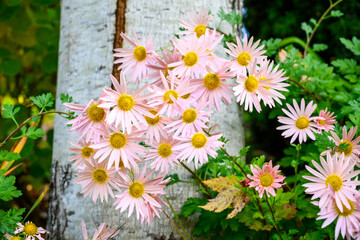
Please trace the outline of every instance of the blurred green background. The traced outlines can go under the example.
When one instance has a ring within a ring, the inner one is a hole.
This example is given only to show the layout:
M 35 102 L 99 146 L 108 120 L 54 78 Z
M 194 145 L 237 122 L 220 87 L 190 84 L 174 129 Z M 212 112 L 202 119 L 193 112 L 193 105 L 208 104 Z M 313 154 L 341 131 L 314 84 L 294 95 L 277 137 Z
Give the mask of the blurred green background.
M 0 107 L 4 104 L 15 104 L 21 107 L 21 115 L 19 122 L 27 118 L 34 109 L 29 103 L 29 97 L 38 95 L 50 91 L 55 97 L 59 36 L 60 14 L 60 0 L 0 0 Z M 243 20 L 247 29 L 255 39 L 281 38 L 291 36 L 296 36 L 305 40 L 305 32 L 300 28 L 301 22 L 308 22 L 310 18 L 318 19 L 328 6 L 329 1 L 309 1 L 291 0 L 255 1 L 245 0 L 245 5 L 247 12 Z M 51 117 L 41 119 L 41 127 L 46 130 L 46 135 L 43 139 L 34 141 L 29 139 L 24 149 L 21 153 L 23 165 L 14 172 L 17 177 L 17 187 L 23 192 L 23 196 L 14 200 L 11 204 L 14 206 L 30 208 L 36 200 L 44 187 L 49 181 L 52 153 L 53 123 Z M 336 8 L 342 11 L 345 17 L 326 20 L 317 31 L 312 43 L 326 43 L 330 48 L 319 55 L 327 62 L 334 59 L 347 57 L 349 53 L 338 47 L 340 37 L 350 38 L 354 36 L 360 36 L 359 22 L 360 2 L 356 0 L 346 0 Z M 280 159 L 284 155 L 283 150 L 288 144 L 288 140 L 283 139 L 280 132 L 274 129 L 278 126 L 276 119 L 268 119 L 269 110 L 265 108 L 261 114 L 246 112 L 244 116 L 246 132 L 246 145 L 252 145 L 251 151 L 254 156 L 265 154 L 271 159 Z M 47 202 L 43 200 L 41 204 L 28 218 L 42 226 L 46 226 L 46 216 Z M 0 124 L 0 139 L 4 139 L 13 129 L 13 121 L 1 119 Z M 9 208 L 4 203 L 0 201 L 0 207 Z M 268 142 L 266 136 L 275 136 Z M 11 145 L 7 143 L 6 148 L 11 149 Z

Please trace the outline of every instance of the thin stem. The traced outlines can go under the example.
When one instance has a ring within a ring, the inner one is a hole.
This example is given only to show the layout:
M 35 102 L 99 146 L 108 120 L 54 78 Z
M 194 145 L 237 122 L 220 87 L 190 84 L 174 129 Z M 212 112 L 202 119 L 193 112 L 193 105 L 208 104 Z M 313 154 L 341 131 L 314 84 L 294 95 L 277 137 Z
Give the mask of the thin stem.
M 183 234 L 182 234 L 180 230 L 172 220 L 166 213 L 165 211 L 162 211 L 164 214 L 174 226 L 183 239 L 186 240 L 186 239 Z
M 328 9 L 325 11 L 316 24 L 309 38 L 306 43 L 306 45 L 304 51 L 304 57 L 306 56 L 308 47 L 309 47 L 310 42 L 312 39 L 316 31 L 321 23 L 325 18 L 328 13 L 337 5 L 344 0 L 339 0 L 334 3 L 333 4 L 330 0 L 330 5 Z
M 165 198 L 170 207 L 170 208 L 172 211 L 175 217 L 180 225 L 180 226 L 185 233 L 189 239 L 193 239 L 192 236 L 190 236 L 183 225 L 175 211 L 169 200 L 167 196 L 165 194 Z
M 16 121 L 15 117 L 10 118 L 13 120 L 17 127 L 19 126 L 18 122 Z
M 272 209 L 269 203 L 267 195 L 265 193 L 265 196 L 266 202 L 268 206 L 271 213 L 273 219 L 273 223 L 275 228 L 277 231 L 279 235 L 281 240 L 283 240 L 282 236 L 278 227 L 276 223 L 275 217 Z
M 238 164 L 234 158 L 222 147 L 219 148 L 231 159 L 231 161 L 237 165 L 241 171 L 245 178 L 248 178 L 246 173 L 243 168 L 242 168 L 240 164 Z
M 203 182 L 197 175 L 197 174 L 186 165 L 180 161 L 179 160 L 180 165 L 181 165 L 195 177 L 203 187 L 204 188 L 208 195 L 210 195 L 210 192 L 208 188 Z
M 67 116 L 76 117 L 73 115 L 65 112 L 57 111 L 47 111 L 49 112 L 45 112 L 37 114 L 28 118 L 15 129 L 11 134 L 6 137 L 4 141 L 0 144 L 0 148 L 14 135 L 29 121 L 33 118 L 39 116 L 47 114 L 56 113 L 61 115 L 62 114 L 69 115 Z
M 158 52 L 163 50 L 167 48 L 173 46 L 170 44 L 157 50 L 154 52 Z
M 296 81 L 292 79 L 289 78 L 288 80 L 293 83 L 295 84 L 302 89 L 316 101 L 317 101 L 317 102 L 321 100 L 317 97 L 306 88 Z

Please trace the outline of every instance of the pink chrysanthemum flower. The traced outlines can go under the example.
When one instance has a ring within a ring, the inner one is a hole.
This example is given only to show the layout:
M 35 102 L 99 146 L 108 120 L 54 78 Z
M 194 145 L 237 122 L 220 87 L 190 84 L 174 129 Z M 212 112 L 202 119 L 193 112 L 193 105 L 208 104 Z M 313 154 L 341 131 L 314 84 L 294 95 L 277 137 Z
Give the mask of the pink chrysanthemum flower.
M 161 208 L 158 208 L 148 202 L 145 202 L 146 212 L 147 217 L 146 218 L 141 215 L 140 216 L 140 220 L 142 224 L 145 220 L 146 220 L 149 225 L 151 224 L 152 220 L 155 216 L 156 215 L 159 219 L 160 217 L 159 212 L 163 211 L 162 210 Z M 159 204 L 169 206 L 158 196 L 152 196 Z
M 149 171 L 145 176 L 146 170 L 146 165 L 140 175 L 138 169 L 133 169 L 134 175 L 133 180 L 127 175 L 121 172 L 118 172 L 124 181 L 118 185 L 126 190 L 120 194 L 116 195 L 116 199 L 113 205 L 116 205 L 116 209 L 120 209 L 120 212 L 124 212 L 129 207 L 129 211 L 128 216 L 131 216 L 135 206 L 137 219 L 139 220 L 141 215 L 144 218 L 148 218 L 148 212 L 146 204 L 147 203 L 157 208 L 161 208 L 161 204 L 152 197 L 159 194 L 161 195 L 165 194 L 164 187 L 165 189 L 167 181 L 161 181 L 165 177 L 162 175 L 160 175 L 156 178 L 149 180 L 150 177 L 154 171 L 154 170 Z
M 188 35 L 196 35 L 197 39 L 198 38 L 205 34 L 207 27 L 210 22 L 212 18 L 212 14 L 211 16 L 206 8 L 204 12 L 203 12 L 201 8 L 200 9 L 199 14 L 194 11 L 193 11 L 191 16 L 190 12 L 187 13 L 188 20 L 187 21 L 182 19 L 180 19 L 180 26 L 184 27 L 187 30 L 179 32 L 179 34 Z
M 230 50 L 225 49 L 226 52 L 230 55 L 236 58 L 231 61 L 232 63 L 232 70 L 236 71 L 238 77 L 241 76 L 245 76 L 246 74 L 246 68 L 249 64 L 250 63 L 254 63 L 257 59 L 266 58 L 261 56 L 267 51 L 261 49 L 265 48 L 264 47 L 264 45 L 258 46 L 260 42 L 260 40 L 259 40 L 253 44 L 253 37 L 251 37 L 249 41 L 247 35 L 244 36 L 244 41 L 242 44 L 238 37 L 236 38 L 237 42 L 237 44 L 231 43 L 226 42 L 226 43 Z
M 311 121 L 315 118 L 310 116 L 316 108 L 317 104 L 313 104 L 312 100 L 305 108 L 305 100 L 302 98 L 300 108 L 294 98 L 293 103 L 294 107 L 288 104 L 286 104 L 289 110 L 283 109 L 281 110 L 289 117 L 278 117 L 278 121 L 285 125 L 275 128 L 281 130 L 287 130 L 281 134 L 286 138 L 292 136 L 290 143 L 294 142 L 296 138 L 299 138 L 299 143 L 306 142 L 308 136 L 313 140 L 315 140 L 315 136 L 312 132 L 316 132 L 316 124 Z
M 21 240 L 21 237 L 19 236 L 13 236 L 7 233 L 5 233 L 4 237 L 8 240 Z
M 161 174 L 163 172 L 167 173 L 170 165 L 172 168 L 177 161 L 177 156 L 179 152 L 172 148 L 176 147 L 180 142 L 166 135 L 162 137 L 160 141 L 150 143 L 151 149 L 148 149 L 149 153 L 146 156 L 145 160 L 153 160 L 151 163 L 151 168 L 156 170 L 156 171 L 160 170 Z
M 272 80 L 262 77 L 262 71 L 259 71 L 256 62 L 250 64 L 246 67 L 248 70 L 248 75 L 238 75 L 237 80 L 238 85 L 233 88 L 235 96 L 238 96 L 236 100 L 241 105 L 245 104 L 244 108 L 252 112 L 254 106 L 259 113 L 261 110 L 260 101 L 262 100 L 265 105 L 269 105 L 273 102 L 272 98 L 277 98 L 276 94 L 266 88 L 276 85 L 269 82 Z
M 92 159 L 89 161 L 84 161 L 85 167 L 76 174 L 78 177 L 74 179 L 74 182 L 80 184 L 82 188 L 81 193 L 84 193 L 84 197 L 91 196 L 95 204 L 100 194 L 101 203 L 105 199 L 106 203 L 108 200 L 108 195 L 114 198 L 113 192 L 110 186 L 115 187 L 113 188 L 119 189 L 116 183 L 119 183 L 120 181 L 114 177 L 117 171 L 116 171 L 115 167 L 111 167 L 110 169 L 106 169 L 106 162 L 98 163 L 96 160 Z
M 115 90 L 104 88 L 104 96 L 99 98 L 105 102 L 99 105 L 100 107 L 113 108 L 107 116 L 106 121 L 109 125 L 114 123 L 116 127 L 121 126 L 122 131 L 127 131 L 131 133 L 132 126 L 134 126 L 138 129 L 142 128 L 140 123 L 146 123 L 143 115 L 152 117 L 148 110 L 150 109 L 145 103 L 144 105 L 144 100 L 148 99 L 152 94 L 148 94 L 140 96 L 141 93 L 146 89 L 148 85 L 143 86 L 142 88 L 132 93 L 127 93 L 127 89 L 125 77 L 124 72 L 120 72 L 120 85 L 116 78 L 110 75 Z
M 159 87 L 163 85 L 162 80 L 160 74 L 160 70 L 164 75 L 166 80 L 168 79 L 166 79 L 169 75 L 169 71 L 170 71 L 174 69 L 174 67 L 169 67 L 169 64 L 176 62 L 181 61 L 182 56 L 179 52 L 174 50 L 172 51 L 165 49 L 161 54 L 162 60 L 158 57 L 156 58 L 156 62 L 161 66 L 155 65 L 149 65 L 149 68 L 155 71 L 147 76 L 147 78 L 151 79 L 155 79 L 155 80 L 152 84 L 159 86 Z
M 267 195 L 269 197 L 270 197 L 269 193 L 275 197 L 276 196 L 275 189 L 276 189 L 280 188 L 283 184 L 284 178 L 286 177 L 279 174 L 281 172 L 279 169 L 280 166 L 278 165 L 274 167 L 272 165 L 272 161 L 269 162 L 264 164 L 262 168 L 256 165 L 254 168 L 251 164 L 251 171 L 253 175 L 247 175 L 249 179 L 253 180 L 253 181 L 249 183 L 249 187 L 255 187 L 255 190 L 259 192 L 259 197 L 262 198 L 264 193 L 265 190 Z
M 208 61 L 212 58 L 209 54 L 209 52 L 203 44 L 203 37 L 198 39 L 195 35 L 189 39 L 180 39 L 174 43 L 175 48 L 180 52 L 183 57 L 181 61 L 176 62 L 169 65 L 169 67 L 174 67 L 173 72 L 181 79 L 189 77 L 200 77 L 200 74 L 206 73 L 206 66 Z
M 79 143 L 71 142 L 70 140 L 70 144 L 74 146 L 68 149 L 76 153 L 76 155 L 75 155 L 68 160 L 70 161 L 74 161 L 72 165 L 76 168 L 80 168 L 84 161 L 89 161 L 90 158 L 93 158 L 94 154 L 94 149 L 89 147 L 90 144 L 92 143 L 88 142 L 79 141 Z
M 146 128 L 145 137 L 148 139 L 145 141 L 150 142 L 157 141 L 159 142 L 161 137 L 167 135 L 165 130 L 164 127 L 173 121 L 169 118 L 164 116 L 159 115 L 157 110 L 153 109 L 149 110 L 149 112 L 154 116 L 151 118 L 145 115 L 144 117 L 147 123 L 144 127 L 145 130 Z
M 325 110 L 321 110 L 318 117 L 315 118 L 315 122 L 318 124 L 316 125 L 320 133 L 323 130 L 327 132 L 334 129 L 334 124 L 338 122 L 334 119 L 337 117 L 332 115 L 334 115 L 334 112 L 328 112 L 326 107 L 326 109 Z
M 98 159 L 99 163 L 103 162 L 104 160 L 108 158 L 107 163 L 107 168 L 110 169 L 114 163 L 117 171 L 120 161 L 120 157 L 123 162 L 126 169 L 130 169 L 132 167 L 137 168 L 137 163 L 136 161 L 138 158 L 137 154 L 141 155 L 146 151 L 145 147 L 138 144 L 138 143 L 147 139 L 142 137 L 144 131 L 139 131 L 131 133 L 125 132 L 121 132 L 118 130 L 113 129 L 109 129 L 110 132 L 104 132 L 104 139 L 98 143 L 90 145 L 91 148 L 98 149 L 94 156 L 94 158 Z
M 260 61 L 260 67 L 259 72 L 257 76 L 259 81 L 263 82 L 262 87 L 266 89 L 266 90 L 270 93 L 265 95 L 269 98 L 267 99 L 263 99 L 265 105 L 269 104 L 270 109 L 271 108 L 275 106 L 274 100 L 280 104 L 282 104 L 281 100 L 279 99 L 285 99 L 285 96 L 281 93 L 278 91 L 287 91 L 289 90 L 284 87 L 286 87 L 290 86 L 288 85 L 290 84 L 283 82 L 288 79 L 288 77 L 284 77 L 285 71 L 282 69 L 278 71 L 279 65 L 278 65 L 274 67 L 274 62 L 270 62 L 270 60 L 262 60 L 264 61 Z
M 145 45 L 142 45 L 139 41 L 134 30 L 132 30 L 133 35 L 135 42 L 132 41 L 123 33 L 120 34 L 123 39 L 128 42 L 132 46 L 136 49 L 132 49 L 118 48 L 113 50 L 116 52 L 113 57 L 119 57 L 119 59 L 115 60 L 114 64 L 120 64 L 117 70 L 123 69 L 124 74 L 128 74 L 131 73 L 130 81 L 135 81 L 138 83 L 143 80 L 143 78 L 147 75 L 148 71 L 148 65 L 155 63 L 155 56 L 153 42 L 149 38 Z
M 339 138 L 335 132 L 331 131 L 330 132 L 333 138 L 331 138 L 335 143 L 336 145 L 334 151 L 340 154 L 344 154 L 344 155 L 346 159 L 350 159 L 355 162 L 358 166 L 360 165 L 360 161 L 359 157 L 360 153 L 360 145 L 357 144 L 360 142 L 360 136 L 354 139 L 355 135 L 357 131 L 357 126 L 353 127 L 352 126 L 347 134 L 347 130 L 346 126 L 343 126 L 342 137 L 342 139 Z M 327 152 L 331 152 L 334 150 L 329 149 L 320 154 L 323 155 L 327 153 Z
M 17 223 L 18 226 L 14 232 L 14 234 L 18 234 L 20 233 L 25 235 L 25 240 L 36 240 L 36 239 L 40 240 L 44 240 L 44 238 L 40 235 L 47 233 L 48 233 L 48 231 L 41 227 L 37 227 L 33 222 L 29 221 L 27 221 L 24 226 L 21 222 Z
M 67 103 L 63 104 L 68 107 L 69 110 L 74 111 L 80 111 L 81 113 L 75 118 L 67 122 L 73 126 L 69 129 L 72 131 L 79 132 L 78 141 L 86 135 L 85 141 L 90 142 L 88 141 L 96 142 L 100 140 L 101 133 L 106 127 L 105 120 L 108 111 L 107 108 L 101 107 L 98 105 L 102 103 L 101 99 L 96 103 L 94 100 L 90 100 L 90 102 L 85 106 L 79 104 Z
M 229 87 L 234 85 L 226 84 L 226 80 L 234 77 L 235 76 L 232 71 L 228 71 L 230 66 L 230 62 L 225 62 L 218 67 L 214 72 L 208 65 L 207 68 L 207 73 L 204 78 L 200 79 L 195 79 L 191 80 L 191 85 L 196 88 L 193 94 L 203 101 L 208 102 L 209 104 L 209 108 L 212 109 L 214 105 L 218 111 L 221 112 L 220 102 L 221 98 L 226 104 L 231 104 L 231 97 L 230 97 L 233 93 Z
M 119 234 L 119 231 L 116 227 L 112 228 L 109 226 L 107 226 L 105 222 L 99 225 L 99 227 L 95 227 L 94 232 L 94 234 L 91 240 L 107 240 L 112 238 Z M 82 220 L 82 231 L 84 239 L 85 240 L 90 240 L 87 233 L 86 226 L 84 220 Z
M 199 104 L 194 108 L 186 108 L 188 109 L 183 108 L 180 119 L 174 121 L 166 126 L 167 133 L 174 133 L 173 137 L 177 137 L 181 134 L 182 137 L 187 137 L 197 132 L 203 132 L 203 129 L 207 129 L 209 127 L 204 123 L 208 123 L 212 111 L 204 111 L 204 109 L 207 105 L 207 103 L 203 102 Z
M 320 198 L 318 206 L 322 209 L 327 206 L 335 199 L 336 204 L 342 213 L 344 209 L 343 205 L 350 209 L 351 206 L 347 200 L 355 201 L 355 197 L 358 193 L 354 187 L 360 185 L 360 182 L 355 180 L 350 180 L 359 174 L 360 174 L 360 170 L 356 171 L 353 171 L 355 165 L 352 161 L 345 159 L 343 155 L 336 154 L 332 156 L 327 152 L 326 162 L 321 156 L 320 159 L 322 166 L 319 165 L 316 161 L 312 160 L 313 165 L 315 166 L 316 170 L 308 166 L 305 166 L 308 171 L 315 176 L 304 176 L 302 177 L 312 182 L 302 185 L 308 189 L 304 191 L 308 194 L 313 194 L 312 199 Z
M 324 228 L 333 222 L 337 218 L 335 230 L 335 239 L 338 238 L 340 231 L 343 238 L 351 239 L 353 237 L 353 233 L 360 230 L 360 210 L 356 204 L 352 201 L 348 199 L 345 199 L 347 203 L 342 205 L 343 210 L 339 209 L 337 204 L 333 200 L 324 208 L 318 213 L 319 217 L 318 216 L 317 220 L 326 219 L 322 225 L 322 228 Z
M 189 80 L 184 80 L 180 85 L 176 86 L 175 81 L 176 78 L 172 70 L 169 76 L 170 80 L 169 84 L 162 72 L 160 72 L 161 77 L 163 84 L 163 88 L 158 87 L 154 85 L 150 90 L 154 93 L 153 99 L 148 104 L 159 109 L 157 114 L 162 115 L 166 113 L 168 117 L 175 117 L 181 110 L 181 106 L 185 107 L 189 107 L 190 103 L 187 98 L 187 95 L 192 93 L 194 88 L 189 87 Z
M 202 133 L 196 133 L 191 136 L 186 138 L 182 137 L 176 138 L 184 142 L 173 148 L 173 150 L 181 150 L 177 157 L 181 160 L 185 160 L 186 158 L 188 163 L 194 159 L 196 169 L 198 166 L 208 162 L 208 153 L 211 157 L 215 158 L 217 155 L 215 148 L 221 147 L 223 144 L 223 142 L 217 140 L 223 135 L 219 134 L 215 134 L 209 137 Z

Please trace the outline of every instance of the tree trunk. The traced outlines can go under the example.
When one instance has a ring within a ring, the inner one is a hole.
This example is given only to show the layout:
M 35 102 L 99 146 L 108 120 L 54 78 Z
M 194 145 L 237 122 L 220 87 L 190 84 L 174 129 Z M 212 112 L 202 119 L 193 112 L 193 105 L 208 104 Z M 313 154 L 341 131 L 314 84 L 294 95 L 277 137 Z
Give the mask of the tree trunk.
M 86 104 L 90 99 L 99 97 L 104 86 L 110 86 L 109 74 L 113 72 L 113 47 L 120 47 L 121 41 L 119 37 L 120 31 L 130 32 L 133 27 L 140 38 L 151 36 L 154 40 L 156 49 L 168 45 L 168 41 L 178 30 L 179 18 L 186 18 L 185 12 L 208 8 L 215 15 L 221 7 L 228 11 L 232 9 L 242 10 L 241 0 L 214 0 L 202 1 L 184 0 L 180 1 L 170 0 L 108 0 L 104 1 L 94 0 L 62 0 L 62 8 L 57 95 L 58 100 L 62 93 L 67 93 L 74 97 L 75 103 Z M 49 214 L 47 228 L 51 233 L 48 239 L 75 240 L 82 239 L 81 220 L 84 218 L 91 236 L 94 225 L 104 222 L 113 226 L 119 226 L 127 222 L 116 239 L 169 239 L 173 232 L 173 239 L 181 238 L 163 214 L 160 219 L 156 218 L 150 226 L 140 224 L 135 218 L 134 213 L 131 218 L 127 218 L 127 212 L 121 214 L 112 205 L 113 201 L 110 199 L 109 203 L 102 204 L 98 202 L 94 204 L 89 198 L 84 198 L 80 192 L 81 188 L 72 181 L 76 174 L 68 161 L 71 155 L 69 149 L 69 140 L 75 140 L 75 137 L 70 135 L 66 126 L 66 120 L 56 115 L 55 122 L 55 132 L 53 152 L 53 162 L 51 172 L 51 184 L 49 204 Z M 231 153 L 236 154 L 243 145 L 242 115 L 237 103 L 227 106 L 223 106 L 222 112 L 212 117 L 212 123 L 219 123 L 219 128 L 224 136 L 231 139 L 227 147 Z M 167 196 L 178 213 L 188 197 L 196 196 L 200 194 L 197 186 L 186 183 L 179 183 L 166 188 Z M 178 173 L 181 179 L 190 179 L 190 174 L 179 166 L 174 169 L 172 173 Z M 56 110 L 64 110 L 64 106 L 57 100 L 56 106 Z M 193 226 L 193 222 L 187 221 L 186 226 L 190 231 Z M 168 214 L 172 216 L 170 209 L 164 209 Z

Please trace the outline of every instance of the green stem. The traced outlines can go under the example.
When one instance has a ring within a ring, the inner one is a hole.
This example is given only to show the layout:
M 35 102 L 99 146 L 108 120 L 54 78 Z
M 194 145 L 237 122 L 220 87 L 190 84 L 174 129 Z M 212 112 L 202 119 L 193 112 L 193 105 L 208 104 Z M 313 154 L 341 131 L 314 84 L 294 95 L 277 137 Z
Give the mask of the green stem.
M 265 194 L 265 196 L 266 202 L 268 206 L 271 213 L 272 218 L 273 220 L 273 224 L 279 235 L 281 240 L 283 240 L 282 236 L 278 227 L 276 223 L 275 217 L 273 211 L 273 210 L 270 205 L 268 199 L 267 194 Z
M 154 52 L 158 52 L 163 50 L 167 48 L 173 46 L 170 44 L 157 50 Z
M 306 43 L 306 45 L 304 51 L 304 57 L 306 56 L 307 52 L 310 42 L 312 39 L 316 31 L 321 23 L 325 18 L 328 13 L 336 6 L 344 0 L 339 0 L 334 3 L 330 2 L 330 4 L 329 8 L 325 11 L 316 24 L 309 38 Z
M 180 161 L 179 162 L 181 166 L 182 166 L 196 178 L 203 187 L 205 190 L 208 196 L 209 195 L 210 197 L 211 193 L 210 195 L 210 190 L 208 188 L 194 171 L 193 171 L 186 165 Z
M 169 220 L 173 225 L 180 235 L 181 235 L 182 239 L 186 240 L 186 239 L 180 230 L 177 226 L 171 219 L 165 211 L 162 211 L 164 214 Z
M 192 240 L 193 239 L 192 236 L 190 236 L 183 225 L 175 211 L 169 200 L 167 196 L 165 194 L 165 198 L 170 207 L 170 208 L 172 211 L 175 217 L 180 225 L 180 226 L 187 236 L 188 238 Z

